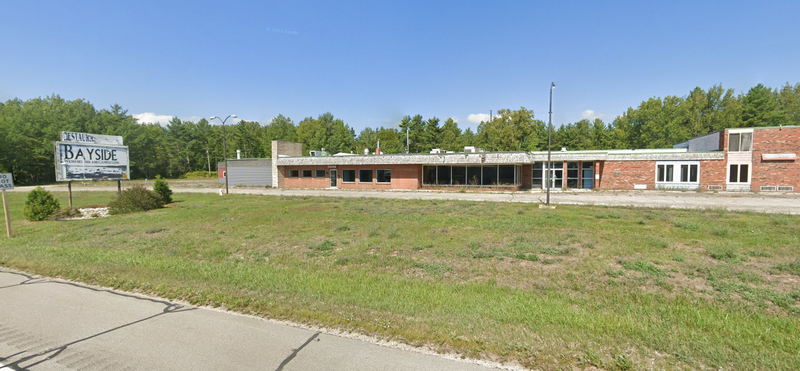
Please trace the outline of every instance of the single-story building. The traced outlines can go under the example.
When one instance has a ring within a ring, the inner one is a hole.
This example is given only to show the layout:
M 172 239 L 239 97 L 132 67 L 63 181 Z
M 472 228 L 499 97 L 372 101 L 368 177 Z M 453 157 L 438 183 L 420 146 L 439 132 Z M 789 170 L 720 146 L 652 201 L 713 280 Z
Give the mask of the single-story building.
M 414 190 L 418 189 L 544 190 L 549 175 L 551 189 L 580 190 L 650 190 L 655 189 L 676 190 L 777 192 L 798 192 L 800 188 L 800 126 L 727 129 L 687 141 L 666 149 L 553 151 L 549 163 L 547 151 L 525 152 L 463 152 L 457 153 L 302 156 L 302 146 L 296 143 L 273 141 L 272 175 L 274 187 L 288 188 L 391 189 Z

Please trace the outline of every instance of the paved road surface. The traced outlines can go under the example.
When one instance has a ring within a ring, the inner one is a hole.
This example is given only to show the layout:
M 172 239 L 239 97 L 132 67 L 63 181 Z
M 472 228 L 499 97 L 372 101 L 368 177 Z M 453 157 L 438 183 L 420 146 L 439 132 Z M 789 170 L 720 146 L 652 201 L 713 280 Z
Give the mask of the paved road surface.
M 40 278 L 0 269 L 0 369 L 62 370 L 67 369 L 94 370 L 407 370 L 487 370 L 487 366 L 425 353 L 384 346 L 350 338 L 336 336 L 265 320 L 208 309 L 185 306 L 168 301 L 51 279 Z
M 713 193 L 653 191 L 600 191 L 596 192 L 551 192 L 551 203 L 559 204 L 618 206 L 669 208 L 696 209 L 712 209 L 716 208 L 737 211 L 750 211 L 770 213 L 800 214 L 800 194 L 727 193 L 729 192 Z M 544 203 L 545 194 L 540 192 L 477 192 L 395 191 L 345 190 L 325 189 L 321 190 L 303 189 L 235 188 L 231 188 L 231 193 L 240 194 L 274 195 L 283 196 L 307 196 L 391 198 L 396 199 L 453 200 L 504 202 Z M 177 193 L 219 193 L 219 189 L 207 185 L 203 187 L 191 186 L 184 186 L 180 183 L 174 183 L 173 190 Z M 91 186 L 87 187 L 75 185 L 73 191 L 116 191 L 116 187 L 100 186 Z M 45 188 L 54 191 L 66 191 L 66 185 L 45 186 Z M 34 187 L 18 187 L 13 191 L 26 192 Z

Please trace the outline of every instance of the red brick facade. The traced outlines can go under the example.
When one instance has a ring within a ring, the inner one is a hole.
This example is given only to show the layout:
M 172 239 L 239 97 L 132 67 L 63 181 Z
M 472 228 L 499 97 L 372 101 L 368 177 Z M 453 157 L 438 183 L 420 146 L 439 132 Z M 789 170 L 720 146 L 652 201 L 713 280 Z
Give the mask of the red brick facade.
M 766 160 L 762 159 L 763 154 L 795 154 L 796 157 L 800 157 L 800 128 L 765 128 L 761 129 L 755 128 L 753 136 L 752 153 L 753 157 L 752 164 L 753 164 L 751 186 L 753 191 L 759 191 L 762 186 L 792 186 L 794 192 L 800 192 L 800 159 L 790 160 Z
M 655 189 L 655 161 L 605 161 L 600 168 L 600 182 L 596 185 L 595 189 L 616 190 L 633 190 L 635 184 L 644 184 L 649 189 Z
M 330 169 L 337 169 L 337 175 L 336 183 L 338 189 L 382 189 L 386 190 L 393 189 L 418 189 L 420 185 L 421 165 L 364 165 L 366 166 L 279 166 L 279 187 L 288 188 L 331 188 Z M 391 170 L 391 183 L 378 183 L 376 171 L 377 169 L 386 170 Z M 368 183 L 359 182 L 358 170 L 370 170 L 372 174 L 372 181 Z M 355 170 L 356 178 L 354 182 L 344 182 L 342 178 L 343 170 Z M 317 170 L 325 170 L 325 177 L 314 177 Z M 312 177 L 303 177 L 303 170 L 312 170 Z M 289 176 L 292 170 L 298 170 L 298 177 Z
M 761 191 L 761 186 L 776 187 L 775 191 L 785 191 L 776 188 L 790 186 L 794 192 L 800 192 L 800 159 L 764 160 L 762 156 L 766 154 L 792 154 L 800 158 L 800 127 L 788 127 L 784 128 L 769 128 L 737 129 L 738 133 L 752 131 L 752 151 L 728 152 L 729 129 L 719 133 L 720 146 L 708 150 L 713 151 L 720 147 L 725 158 L 717 160 L 699 160 L 698 183 L 683 183 L 689 186 L 683 189 L 692 189 L 696 185 L 700 191 L 717 190 L 729 190 L 728 175 L 729 164 L 748 164 L 752 155 L 750 184 L 742 182 L 736 185 L 742 190 L 740 185 L 755 192 Z M 294 188 L 331 188 L 329 173 L 330 169 L 337 169 L 336 187 L 343 189 L 431 189 L 452 190 L 458 187 L 422 186 L 422 165 L 401 164 L 397 165 L 332 166 L 278 166 L 279 187 Z M 656 189 L 656 160 L 594 161 L 594 188 L 604 190 L 630 190 L 637 189 L 636 185 L 642 185 L 649 190 Z M 511 187 L 492 187 L 468 188 L 472 190 L 526 190 L 532 187 L 532 164 L 520 165 L 520 185 Z M 378 183 L 376 169 L 389 169 L 392 173 L 391 183 Z M 358 180 L 358 170 L 370 170 L 374 176 L 371 182 L 363 183 Z M 342 182 L 343 170 L 356 170 L 356 178 L 354 182 Z M 563 184 L 567 186 L 567 162 L 564 161 Z M 290 170 L 298 170 L 300 177 L 288 177 Z M 302 177 L 302 170 L 312 170 L 312 177 Z M 325 177 L 316 177 L 316 170 L 325 170 Z

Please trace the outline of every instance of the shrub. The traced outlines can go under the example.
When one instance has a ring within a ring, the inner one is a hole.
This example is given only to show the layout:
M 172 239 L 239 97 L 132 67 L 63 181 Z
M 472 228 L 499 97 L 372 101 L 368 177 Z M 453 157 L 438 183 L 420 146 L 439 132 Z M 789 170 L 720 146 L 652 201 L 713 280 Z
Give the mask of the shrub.
M 40 187 L 38 187 L 28 193 L 25 204 L 24 215 L 27 220 L 34 221 L 39 221 L 47 219 L 56 213 L 60 208 L 59 202 L 55 199 L 51 193 Z
M 164 201 L 158 193 L 148 190 L 141 186 L 138 185 L 121 192 L 109 205 L 111 214 L 120 214 L 141 211 L 145 211 L 163 207 Z
M 153 189 L 162 199 L 165 204 L 172 202 L 172 192 L 166 180 L 159 178 L 154 181 Z

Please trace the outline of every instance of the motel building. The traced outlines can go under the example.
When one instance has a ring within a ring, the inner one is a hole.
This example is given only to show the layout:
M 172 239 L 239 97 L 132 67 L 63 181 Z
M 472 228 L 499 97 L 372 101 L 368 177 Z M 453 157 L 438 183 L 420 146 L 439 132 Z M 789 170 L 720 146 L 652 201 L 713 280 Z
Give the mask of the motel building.
M 363 155 L 343 154 L 329 155 L 315 151 L 304 157 L 302 144 L 278 141 L 272 142 L 273 156 L 267 171 L 272 187 L 310 189 L 427 190 L 539 191 L 546 188 L 546 173 L 550 173 L 551 189 L 572 191 L 583 190 L 676 190 L 767 192 L 798 192 L 800 188 L 800 126 L 728 129 L 692 139 L 668 149 L 601 150 L 576 151 L 562 150 L 552 152 L 550 166 L 547 166 L 547 152 L 483 152 L 473 147 L 466 147 L 464 152 L 419 154 L 371 154 Z

